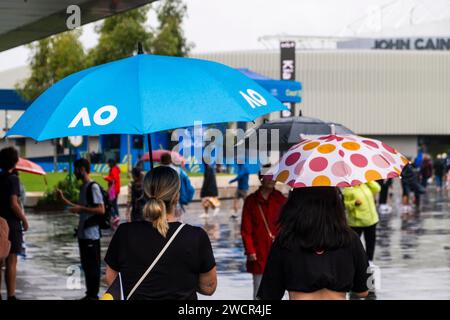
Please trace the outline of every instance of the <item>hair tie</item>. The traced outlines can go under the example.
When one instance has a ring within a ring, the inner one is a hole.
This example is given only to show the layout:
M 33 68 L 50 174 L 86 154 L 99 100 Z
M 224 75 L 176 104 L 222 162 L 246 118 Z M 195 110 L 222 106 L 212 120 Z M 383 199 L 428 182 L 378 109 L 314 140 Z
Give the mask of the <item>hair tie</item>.
M 155 196 L 151 196 L 150 195 L 149 200 L 154 200 L 159 201 L 159 199 Z

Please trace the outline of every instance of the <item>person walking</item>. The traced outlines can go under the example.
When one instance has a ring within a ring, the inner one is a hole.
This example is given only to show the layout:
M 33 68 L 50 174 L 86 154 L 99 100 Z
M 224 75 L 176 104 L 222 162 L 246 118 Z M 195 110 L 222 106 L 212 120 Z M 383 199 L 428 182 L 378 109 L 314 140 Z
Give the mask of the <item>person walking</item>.
M 126 210 L 127 221 L 129 222 L 134 221 L 138 221 L 143 219 L 143 208 L 146 202 L 144 195 L 143 188 L 143 181 L 144 175 L 139 167 L 132 168 L 132 181 L 129 183 L 128 188 L 127 211 Z
M 233 210 L 234 210 L 231 216 L 232 218 L 236 218 L 239 210 L 239 205 L 240 199 L 246 200 L 244 199 L 246 198 L 249 188 L 249 173 L 247 167 L 243 164 L 238 164 L 238 169 L 237 176 L 233 179 L 228 182 L 231 184 L 235 182 L 237 182 L 238 183 L 237 190 L 234 197 L 233 204 Z
M 180 300 L 197 299 L 197 292 L 206 295 L 212 295 L 215 291 L 217 284 L 216 266 L 210 241 L 207 234 L 202 228 L 182 224 L 176 220 L 175 211 L 180 193 L 180 180 L 176 171 L 169 167 L 159 166 L 147 173 L 144 179 L 144 191 L 148 201 L 144 208 L 144 220 L 123 224 L 119 226 L 112 239 L 105 257 L 106 266 L 106 281 L 110 286 L 119 274 L 123 284 L 124 296 L 133 300 L 161 300 L 165 299 Z M 152 269 L 149 268 L 161 253 L 162 254 Z M 166 251 L 162 248 L 172 239 Z M 147 270 L 150 273 L 143 277 Z
M 218 198 L 218 191 L 215 172 L 214 168 L 205 161 L 204 166 L 204 177 L 202 185 L 201 192 L 200 196 L 202 200 L 202 205 L 204 209 L 204 213 L 200 215 L 200 218 L 208 218 L 208 213 L 210 206 L 214 211 L 214 217 L 220 209 L 220 202 Z
M 343 191 L 344 202 L 347 210 L 348 222 L 349 225 L 360 237 L 363 233 L 365 241 L 367 257 L 371 265 L 373 261 L 376 241 L 376 227 L 379 219 L 375 203 L 375 197 L 381 190 L 380 185 L 375 181 L 372 181 L 351 187 L 344 188 Z
M 421 195 L 425 193 L 425 189 L 420 183 L 415 169 L 414 169 L 412 164 L 407 164 L 403 169 L 401 174 L 402 198 L 402 213 L 406 214 L 411 211 L 410 199 L 410 195 L 411 191 L 414 192 L 415 197 L 414 202 L 418 211 L 420 208 L 420 201 Z
M 9 229 L 8 236 L 10 243 L 9 255 L 4 259 L 5 269 L 5 278 L 8 300 L 17 300 L 16 295 L 17 255 L 22 254 L 23 238 L 23 232 L 29 229 L 28 221 L 20 201 L 20 184 L 19 177 L 14 173 L 15 167 L 19 159 L 17 150 L 11 146 L 0 150 L 0 217 L 6 220 Z M 0 289 L 1 285 L 3 263 L 0 267 Z
M 286 200 L 282 193 L 275 189 L 276 182 L 259 172 L 259 178 L 261 185 L 257 191 L 251 194 L 245 199 L 242 214 L 241 234 L 247 258 L 246 269 L 253 277 L 253 297 L 256 301 L 256 296 L 259 288 L 266 263 L 273 242 L 278 232 L 277 223 L 282 206 L 285 204 Z
M 113 159 L 108 159 L 108 165 L 110 169 L 108 176 L 103 178 L 108 182 L 108 195 L 112 210 L 111 211 L 111 220 L 113 229 L 117 228 L 120 222 L 120 217 L 118 203 L 118 199 L 120 192 L 121 186 L 120 173 L 121 173 L 120 169 L 117 165 L 116 161 Z
M 445 161 L 445 157 L 442 157 L 442 155 L 438 155 L 435 160 L 433 164 L 433 168 L 436 186 L 436 190 L 439 194 L 441 191 L 443 187 L 443 183 L 445 175 L 445 168 L 446 164 Z
M 174 164 L 172 160 L 172 155 L 168 152 L 161 155 L 161 166 L 166 166 L 171 168 L 177 172 L 179 176 L 180 180 L 180 192 L 179 203 L 177 206 L 177 216 L 179 216 L 185 211 L 184 207 L 188 205 L 193 199 L 195 192 L 195 190 L 188 176 L 184 170 L 179 166 Z
M 388 179 L 384 179 L 376 181 L 379 183 L 379 184 L 381 188 L 379 196 L 378 204 L 379 206 L 379 210 L 381 214 L 388 214 L 392 212 L 392 208 L 388 203 L 389 191 L 392 185 L 392 180 L 393 179 L 389 178 Z
M 426 154 L 423 156 L 423 160 L 421 164 L 420 169 L 421 185 L 426 189 L 428 184 L 428 180 L 432 177 L 433 171 L 433 167 L 430 155 Z
M 287 202 L 283 207 L 280 214 L 279 223 L 280 231 L 272 246 L 263 275 L 257 298 L 265 300 L 278 300 L 282 299 L 287 289 L 290 300 L 345 300 L 347 292 L 355 292 L 357 296 L 362 298 L 368 295 L 367 281 L 369 276 L 367 272 L 369 266 L 366 254 L 358 235 L 347 225 L 344 206 L 338 189 L 333 187 L 306 187 L 293 189 L 290 193 Z
M 101 252 L 100 241 L 101 234 L 98 222 L 98 217 L 105 214 L 105 209 L 104 200 L 100 186 L 90 178 L 90 162 L 86 159 L 79 159 L 74 162 L 74 173 L 76 178 L 82 182 L 80 189 L 79 203 L 75 204 L 65 198 L 62 190 L 58 190 L 59 196 L 65 204 L 71 207 L 69 211 L 79 215 L 79 220 L 77 233 L 80 255 L 81 265 L 84 272 L 86 285 L 86 296 L 81 300 L 97 300 L 99 291 L 100 283 Z

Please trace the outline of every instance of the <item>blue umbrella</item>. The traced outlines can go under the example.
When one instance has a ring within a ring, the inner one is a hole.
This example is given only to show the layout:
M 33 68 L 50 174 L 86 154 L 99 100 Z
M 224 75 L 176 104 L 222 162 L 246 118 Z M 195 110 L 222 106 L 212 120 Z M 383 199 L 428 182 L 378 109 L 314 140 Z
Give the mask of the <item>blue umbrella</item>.
M 288 109 L 284 105 L 254 81 L 245 76 L 238 71 L 219 63 L 196 59 L 140 54 L 135 56 L 90 68 L 73 74 L 56 83 L 35 100 L 7 134 L 7 136 L 19 135 L 30 137 L 38 141 L 61 137 L 87 135 L 112 134 L 146 134 L 171 129 L 192 126 L 196 120 L 206 124 L 235 121 L 252 121 L 256 118 L 269 113 Z

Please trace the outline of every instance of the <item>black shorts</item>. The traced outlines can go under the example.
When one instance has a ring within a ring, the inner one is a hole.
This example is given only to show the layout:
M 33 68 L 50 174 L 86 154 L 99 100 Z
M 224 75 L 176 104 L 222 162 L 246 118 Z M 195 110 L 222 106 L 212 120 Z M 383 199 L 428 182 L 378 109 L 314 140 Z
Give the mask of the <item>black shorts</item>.
M 241 190 L 237 189 L 235 196 L 235 198 L 239 199 L 242 198 L 240 199 L 245 199 L 247 196 L 248 191 L 246 190 Z
M 11 244 L 10 254 L 21 254 L 23 250 L 23 231 L 21 221 L 10 219 L 7 220 L 7 221 L 9 228 L 9 240 Z

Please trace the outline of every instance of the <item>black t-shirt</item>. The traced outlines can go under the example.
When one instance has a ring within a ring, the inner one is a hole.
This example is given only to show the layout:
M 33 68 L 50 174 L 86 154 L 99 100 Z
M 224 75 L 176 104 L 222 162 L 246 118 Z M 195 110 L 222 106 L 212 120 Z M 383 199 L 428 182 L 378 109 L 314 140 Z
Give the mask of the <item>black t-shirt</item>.
M 134 293 L 131 299 L 142 300 L 149 300 L 168 299 L 174 300 L 197 299 L 196 290 L 198 286 L 199 274 L 208 272 L 215 266 L 215 262 L 210 241 L 207 234 L 202 228 L 185 225 L 152 270 Z M 179 226 L 179 222 L 169 222 L 169 230 L 166 238 L 162 237 L 157 230 L 148 221 L 137 221 L 120 225 L 113 237 L 109 246 L 105 259 L 109 267 L 121 273 L 125 297 L 128 294 L 156 257 Z
M 339 292 L 363 292 L 368 290 L 367 283 L 369 265 L 365 251 L 359 238 L 354 234 L 351 245 L 347 247 L 326 251 L 320 254 L 302 249 L 290 250 L 281 247 L 277 240 L 274 242 L 267 262 L 263 277 L 258 293 L 258 298 L 269 300 L 277 300 L 282 299 L 285 291 L 292 291 L 308 293 L 314 292 L 323 289 L 327 289 Z
M 11 202 L 11 196 L 15 195 L 19 197 L 20 195 L 20 184 L 19 179 L 17 175 L 5 172 L 7 173 L 0 173 L 0 216 L 7 220 L 14 220 L 21 221 L 14 213 L 11 207 L 10 200 Z

